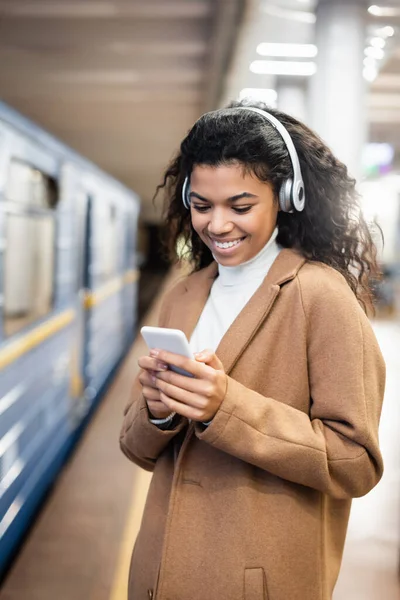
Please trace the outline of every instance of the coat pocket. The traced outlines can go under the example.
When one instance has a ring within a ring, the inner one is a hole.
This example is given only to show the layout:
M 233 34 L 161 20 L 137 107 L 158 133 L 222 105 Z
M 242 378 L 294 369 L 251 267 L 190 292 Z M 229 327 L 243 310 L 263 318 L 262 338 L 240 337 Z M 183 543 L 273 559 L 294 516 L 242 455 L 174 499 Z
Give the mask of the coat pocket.
M 250 569 L 245 569 L 244 578 L 244 600 L 268 600 L 268 593 L 266 580 L 265 573 L 263 568 L 252 568 Z

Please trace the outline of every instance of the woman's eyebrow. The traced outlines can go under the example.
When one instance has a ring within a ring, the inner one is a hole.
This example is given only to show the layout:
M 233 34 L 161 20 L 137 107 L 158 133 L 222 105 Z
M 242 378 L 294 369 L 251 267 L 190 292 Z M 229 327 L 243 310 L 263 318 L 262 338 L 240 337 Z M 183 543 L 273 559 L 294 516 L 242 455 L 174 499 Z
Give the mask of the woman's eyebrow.
M 253 199 L 259 197 L 255 195 L 247 192 L 243 192 L 243 193 L 227 198 L 227 201 L 232 202 L 234 202 L 242 199 L 245 198 Z M 193 197 L 205 202 L 211 202 L 208 199 L 195 192 L 190 192 L 190 197 Z

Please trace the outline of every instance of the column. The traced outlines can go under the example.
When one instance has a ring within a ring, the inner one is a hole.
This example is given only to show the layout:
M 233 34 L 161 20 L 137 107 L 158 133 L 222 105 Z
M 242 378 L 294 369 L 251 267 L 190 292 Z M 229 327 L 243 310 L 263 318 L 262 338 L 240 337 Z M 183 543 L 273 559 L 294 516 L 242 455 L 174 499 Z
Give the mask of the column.
M 361 159 L 362 149 L 367 137 L 367 119 L 365 103 L 366 85 L 363 76 L 363 61 L 365 44 L 367 9 L 367 0 L 320 0 L 317 7 L 316 44 L 318 48 L 317 71 L 310 83 L 309 121 L 312 128 L 324 139 L 334 152 L 348 167 L 351 174 L 359 180 L 361 174 Z

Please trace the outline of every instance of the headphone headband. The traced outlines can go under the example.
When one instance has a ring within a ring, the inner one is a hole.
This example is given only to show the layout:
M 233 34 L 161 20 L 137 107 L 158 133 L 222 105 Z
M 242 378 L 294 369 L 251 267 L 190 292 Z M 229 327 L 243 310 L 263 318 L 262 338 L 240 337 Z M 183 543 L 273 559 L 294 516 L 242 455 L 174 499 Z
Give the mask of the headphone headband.
M 293 169 L 294 177 L 294 181 L 301 179 L 302 180 L 301 170 L 297 152 L 291 137 L 288 131 L 278 119 L 271 114 L 261 109 L 254 107 L 237 107 L 243 110 L 249 110 L 260 115 L 271 123 L 278 132 L 282 138 L 288 150 L 292 165 Z
M 300 212 L 304 209 L 305 201 L 304 183 L 303 182 L 300 164 L 297 152 L 292 139 L 289 133 L 282 123 L 275 117 L 266 111 L 255 107 L 246 106 L 234 107 L 237 109 L 254 112 L 270 122 L 280 135 L 284 142 L 288 151 L 293 170 L 293 179 L 288 179 L 283 182 L 279 195 L 279 201 L 281 209 L 285 212 Z M 189 177 L 187 176 L 184 181 L 182 191 L 182 198 L 184 206 L 188 209 L 190 208 L 190 192 Z

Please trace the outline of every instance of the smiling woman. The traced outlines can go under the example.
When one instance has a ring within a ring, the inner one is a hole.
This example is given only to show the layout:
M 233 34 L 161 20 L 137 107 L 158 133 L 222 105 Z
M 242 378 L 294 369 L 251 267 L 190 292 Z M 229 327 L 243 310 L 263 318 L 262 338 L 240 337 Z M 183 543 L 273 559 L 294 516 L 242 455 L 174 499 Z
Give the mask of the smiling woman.
M 139 359 L 141 369 L 125 413 L 119 444 L 129 460 L 154 473 L 132 560 L 129 583 L 129 599 L 186 600 L 330 600 L 339 571 L 352 497 L 364 495 L 378 483 L 383 469 L 378 440 L 378 429 L 385 379 L 385 365 L 364 309 L 371 307 L 371 279 L 377 271 L 374 243 L 358 206 L 355 184 L 345 168 L 313 132 L 290 116 L 262 106 L 235 105 L 203 115 L 187 134 L 159 189 L 166 190 L 167 242 L 172 258 L 176 259 L 177 240 L 183 235 L 194 271 L 165 295 L 159 325 L 182 330 L 189 339 L 194 359 L 156 349 Z M 172 371 L 175 366 L 191 374 L 190 378 Z

